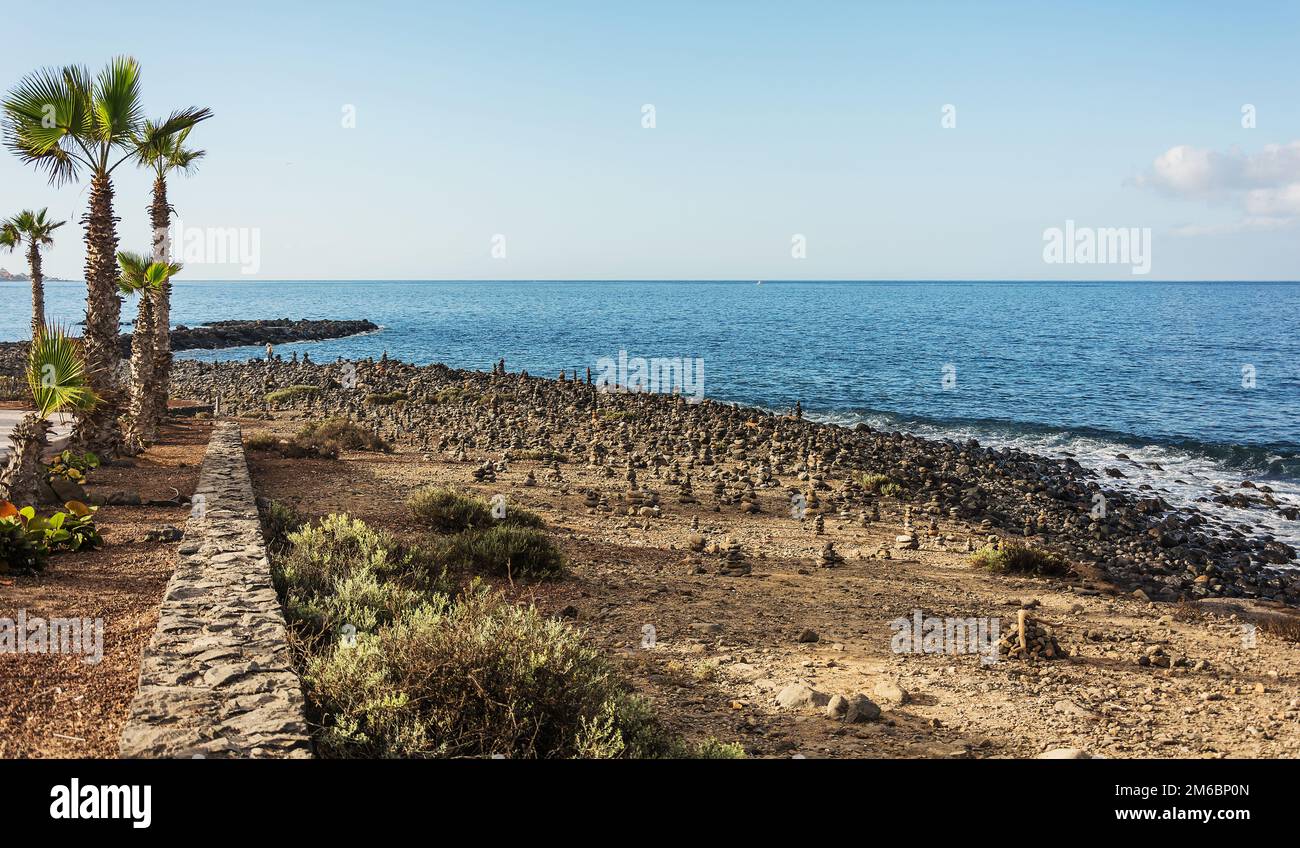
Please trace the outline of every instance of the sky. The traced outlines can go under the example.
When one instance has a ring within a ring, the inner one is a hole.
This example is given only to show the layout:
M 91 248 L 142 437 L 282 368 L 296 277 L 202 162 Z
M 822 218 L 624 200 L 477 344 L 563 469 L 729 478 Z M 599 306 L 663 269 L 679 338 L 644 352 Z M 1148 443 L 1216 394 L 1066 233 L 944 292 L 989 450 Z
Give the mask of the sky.
M 174 177 L 169 191 L 190 246 L 186 279 L 340 279 L 1300 279 L 1300 5 L 1294 2 L 1024 3 L 456 2 L 102 3 L 61 2 L 56 26 L 44 15 L 6 15 L 0 59 L 0 88 L 7 90 L 35 68 L 76 63 L 96 69 L 116 54 L 130 54 L 143 64 L 145 106 L 153 116 L 196 104 L 216 112 L 190 139 L 208 153 L 195 177 Z M 45 260 L 47 274 L 80 280 L 85 182 L 56 188 L 6 150 L 0 153 L 0 215 L 43 206 L 71 222 Z M 122 248 L 146 250 L 150 177 L 125 165 L 114 173 Z M 1115 228 L 1132 228 L 1129 254 L 1067 249 Z M 233 233 L 243 238 L 243 260 L 207 242 Z M 24 270 L 23 255 L 0 253 L 0 268 Z M 1067 231 L 1072 245 L 1047 249 Z

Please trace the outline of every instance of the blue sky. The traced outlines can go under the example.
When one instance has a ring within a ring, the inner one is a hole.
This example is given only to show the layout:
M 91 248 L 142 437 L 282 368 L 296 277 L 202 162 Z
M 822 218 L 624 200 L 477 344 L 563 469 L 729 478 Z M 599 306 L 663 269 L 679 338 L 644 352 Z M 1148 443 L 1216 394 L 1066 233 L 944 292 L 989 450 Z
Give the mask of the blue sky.
M 1043 231 L 1062 226 L 1151 228 L 1151 279 L 1300 279 L 1300 67 L 1300 3 L 673 3 L 458 2 L 119 4 L 66 2 L 57 17 L 7 15 L 0 79 L 5 90 L 35 67 L 76 62 L 96 67 L 120 52 L 141 60 L 149 112 L 206 104 L 217 113 L 192 139 L 209 152 L 197 177 L 175 180 L 170 193 L 185 227 L 242 227 L 260 235 L 259 276 L 268 279 L 720 278 L 767 279 L 1129 279 L 1127 266 L 1045 264 Z M 0 156 L 0 213 L 48 205 L 59 217 L 80 217 L 85 184 L 55 188 L 7 152 Z M 116 181 L 123 247 L 145 249 L 149 178 L 123 167 Z M 69 227 L 46 261 L 47 273 L 79 279 L 83 257 L 79 228 Z M 238 267 L 207 262 L 186 269 L 190 279 L 237 277 Z M 1256 128 L 1242 127 L 1242 105 L 1255 106 Z M 642 127 L 642 105 L 655 106 L 655 128 Z M 956 127 L 941 126 L 945 103 L 956 107 Z M 792 257 L 794 235 L 806 237 L 806 258 Z M 0 267 L 19 270 L 22 257 L 0 254 Z M 342 126 L 346 105 L 355 106 L 356 128 Z M 497 234 L 504 236 L 505 258 L 491 254 Z

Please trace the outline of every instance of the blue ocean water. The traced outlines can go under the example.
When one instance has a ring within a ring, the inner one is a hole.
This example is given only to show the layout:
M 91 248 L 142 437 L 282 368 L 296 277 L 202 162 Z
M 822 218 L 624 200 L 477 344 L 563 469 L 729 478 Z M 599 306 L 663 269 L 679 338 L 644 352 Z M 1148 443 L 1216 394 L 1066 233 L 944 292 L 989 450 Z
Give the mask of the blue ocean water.
M 419 282 L 179 282 L 176 286 L 172 321 L 189 325 L 229 318 L 370 318 L 384 329 L 360 337 L 280 347 L 280 353 L 309 351 L 315 360 L 388 355 L 415 362 L 484 369 L 503 356 L 509 369 L 553 377 L 562 369 L 593 367 L 602 356 L 702 358 L 707 397 L 781 409 L 800 401 L 809 415 L 847 423 L 857 421 L 929 435 L 975 438 L 1054 454 L 1071 453 L 1087 464 L 1116 465 L 1116 453 L 1165 469 L 1125 469 L 1133 486 L 1145 482 L 1190 500 L 1217 482 L 1235 486 L 1244 478 L 1273 480 L 1280 493 L 1300 495 L 1300 283 L 1020 282 Z M 0 283 L 0 340 L 23 338 L 29 306 L 25 283 Z M 46 308 L 59 320 L 80 321 L 85 287 L 74 282 L 49 284 Z M 262 351 L 249 348 L 181 354 L 194 359 L 247 358 Z M 1282 527 L 1286 536 L 1300 536 L 1300 528 Z

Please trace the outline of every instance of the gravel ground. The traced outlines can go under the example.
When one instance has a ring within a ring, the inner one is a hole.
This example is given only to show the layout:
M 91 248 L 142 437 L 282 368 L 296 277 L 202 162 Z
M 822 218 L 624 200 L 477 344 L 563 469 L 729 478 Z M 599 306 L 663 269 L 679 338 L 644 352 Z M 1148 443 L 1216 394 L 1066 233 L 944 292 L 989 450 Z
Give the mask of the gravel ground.
M 177 543 L 144 542 L 147 531 L 165 524 L 183 529 L 189 507 L 105 506 L 96 514 L 106 545 L 97 551 L 56 555 L 42 575 L 0 577 L 0 617 L 15 619 L 21 609 L 29 616 L 103 618 L 103 661 L 92 665 L 79 656 L 52 654 L 0 654 L 0 757 L 116 757 L 118 737 L 137 685 L 140 653 L 156 626 L 160 601 L 174 564 Z M 123 464 L 106 465 L 91 474 L 90 494 L 133 493 L 144 501 L 173 498 L 173 489 L 190 496 L 211 428 L 205 422 L 183 421 L 164 429 L 162 444 Z
M 739 741 L 756 756 L 857 757 L 1032 757 L 1063 750 L 1107 757 L 1293 757 L 1300 754 L 1300 646 L 1263 628 L 1251 632 L 1245 617 L 1270 612 L 1294 623 L 1294 613 L 1248 602 L 1148 603 L 1109 584 L 1098 568 L 1066 581 L 998 576 L 971 567 L 963 547 L 971 528 L 955 521 L 941 525 L 946 544 L 924 536 L 919 551 L 894 551 L 892 560 L 872 556 L 901 530 L 901 505 L 883 501 L 881 520 L 864 527 L 827 515 L 824 535 L 791 518 L 784 491 L 763 491 L 758 515 L 743 515 L 733 506 L 716 513 L 703 485 L 695 490 L 702 504 L 676 504 L 673 486 L 642 476 L 662 497 L 664 518 L 640 519 L 584 508 L 583 490 L 594 487 L 617 506 L 627 483 L 602 477 L 580 461 L 563 464 L 564 482 L 548 482 L 543 465 L 513 461 L 494 483 L 476 483 L 471 474 L 485 455 L 455 463 L 447 455 L 345 453 L 340 460 L 290 460 L 262 452 L 249 458 L 258 495 L 284 501 L 309 518 L 344 511 L 405 536 L 416 536 L 403 503 L 422 484 L 449 484 L 490 499 L 495 493 L 542 515 L 569 559 L 569 575 L 558 581 L 502 587 L 550 614 L 566 612 L 612 654 L 623 658 L 639 690 L 651 697 L 672 726 L 689 736 Z M 1004 660 L 987 666 L 974 654 L 895 653 L 892 624 L 920 610 L 927 616 L 997 619 L 1004 634 L 1015 625 L 1020 609 L 1053 628 L 1066 657 L 1051 661 Z M 717 556 L 702 556 L 707 573 L 697 573 L 685 554 L 693 517 L 707 539 L 738 538 L 754 570 L 748 577 L 717 575 Z M 835 694 L 850 699 L 861 693 L 884 710 L 877 720 L 855 723 L 827 718 L 818 703 Z M 817 568 L 816 557 L 828 538 L 846 559 L 839 568 Z M 245 422 L 245 434 L 267 427 L 287 435 L 302 422 Z M 655 629 L 654 647 L 645 647 L 647 624 Z M 539 484 L 523 485 L 530 468 Z

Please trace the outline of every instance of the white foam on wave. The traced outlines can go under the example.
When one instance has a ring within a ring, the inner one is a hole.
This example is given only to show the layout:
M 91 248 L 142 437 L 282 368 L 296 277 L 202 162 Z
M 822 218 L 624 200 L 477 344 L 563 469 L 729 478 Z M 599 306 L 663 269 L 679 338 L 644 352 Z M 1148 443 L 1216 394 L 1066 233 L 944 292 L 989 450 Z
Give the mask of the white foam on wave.
M 843 413 L 808 417 L 848 427 L 860 422 L 879 430 L 899 431 L 930 439 L 978 440 L 983 447 L 1010 448 L 1058 459 L 1070 456 L 1087 469 L 1097 472 L 1104 487 L 1146 496 L 1154 492 L 1176 508 L 1196 507 L 1207 518 L 1221 524 L 1230 524 L 1249 536 L 1266 534 L 1300 548 L 1300 521 L 1289 521 L 1274 508 L 1263 507 L 1243 509 L 1209 501 L 1212 496 L 1240 491 L 1258 499 L 1259 491 L 1241 487 L 1242 481 L 1252 479 L 1209 458 L 1169 445 L 1133 446 L 1066 432 L 1028 433 L 916 422 L 903 425 L 890 416 Z M 1278 505 L 1300 507 L 1300 482 L 1256 479 L 1256 485 L 1268 485 Z M 1119 469 L 1125 478 L 1106 477 L 1105 468 Z M 1143 485 L 1152 487 L 1148 490 L 1138 488 Z M 1121 453 L 1130 460 L 1118 458 Z

